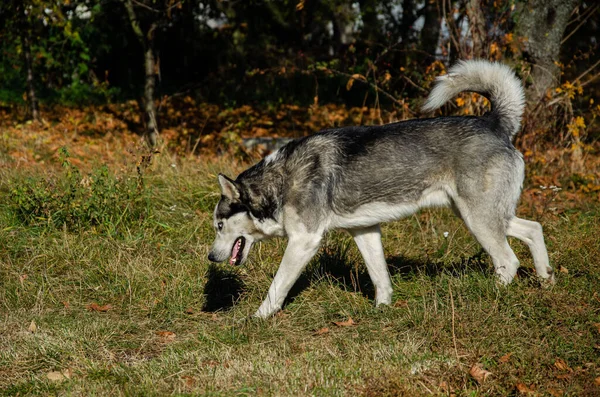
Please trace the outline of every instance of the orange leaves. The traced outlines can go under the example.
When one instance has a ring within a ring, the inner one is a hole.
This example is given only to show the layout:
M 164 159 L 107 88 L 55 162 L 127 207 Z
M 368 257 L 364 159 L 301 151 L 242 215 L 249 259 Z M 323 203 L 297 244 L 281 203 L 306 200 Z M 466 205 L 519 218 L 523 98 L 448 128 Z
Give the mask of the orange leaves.
M 478 363 L 476 363 L 470 368 L 469 373 L 477 382 L 477 383 L 482 384 L 486 381 L 486 379 L 492 375 L 492 373 L 484 369 L 482 364 Z
M 509 362 L 511 357 L 514 354 L 511 352 L 500 357 L 499 360 L 500 363 L 505 363 Z
M 89 304 L 87 307 L 88 310 L 94 312 L 102 312 L 102 313 L 110 311 L 113 308 L 112 305 L 108 304 L 100 306 L 100 305 L 94 302 L 94 303 Z
M 339 321 L 332 321 L 333 324 L 337 327 L 343 328 L 346 327 L 352 327 L 357 325 L 357 323 L 350 317 L 349 316 L 347 320 Z M 316 336 L 324 335 L 330 333 L 330 328 L 326 327 L 324 327 L 317 330 L 311 335 Z
M 348 320 L 342 321 L 338 321 L 338 322 L 335 321 L 332 323 L 339 327 L 347 327 L 356 325 L 356 324 L 350 316 L 348 319 Z
M 573 372 L 573 371 L 567 364 L 563 359 L 557 359 L 554 364 L 555 368 L 556 368 L 562 371 L 566 371 Z
M 325 327 L 322 328 L 318 330 L 313 333 L 314 336 L 322 335 L 328 333 L 329 333 L 329 328 Z
M 394 302 L 393 306 L 399 308 L 408 308 L 408 302 L 409 301 L 405 300 L 398 299 L 398 300 Z
M 364 81 L 366 81 L 366 79 L 363 75 L 359 74 L 353 74 L 347 83 L 346 88 L 349 91 L 352 87 L 355 80 Z
M 165 342 L 170 342 L 175 340 L 176 336 L 177 335 L 173 332 L 169 331 L 157 331 L 156 334 L 157 335 Z
M 515 386 L 516 389 L 518 393 L 523 395 L 527 395 L 535 393 L 534 388 L 533 390 L 533 385 L 531 386 L 527 386 L 526 384 L 522 383 L 517 383 Z

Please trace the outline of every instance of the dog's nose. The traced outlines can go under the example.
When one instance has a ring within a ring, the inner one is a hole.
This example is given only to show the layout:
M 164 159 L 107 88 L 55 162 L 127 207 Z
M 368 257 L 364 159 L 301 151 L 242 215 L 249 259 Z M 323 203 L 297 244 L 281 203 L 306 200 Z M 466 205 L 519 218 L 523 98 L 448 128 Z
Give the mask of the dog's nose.
M 213 253 L 211 251 L 208 255 L 208 257 L 209 261 L 213 262 L 217 262 Z

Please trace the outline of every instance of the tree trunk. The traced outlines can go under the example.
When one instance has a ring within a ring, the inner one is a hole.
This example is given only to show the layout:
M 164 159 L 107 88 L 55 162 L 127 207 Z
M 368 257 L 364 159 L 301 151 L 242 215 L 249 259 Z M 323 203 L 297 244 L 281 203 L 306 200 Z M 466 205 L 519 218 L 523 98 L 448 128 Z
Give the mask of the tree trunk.
M 428 54 L 426 61 L 427 64 L 434 62 L 438 47 L 442 18 L 437 1 L 431 1 L 427 0 L 425 6 L 424 15 L 425 21 L 420 33 L 421 49 Z
M 150 147 L 155 146 L 158 138 L 158 128 L 156 118 L 156 111 L 154 101 L 155 80 L 156 76 L 155 68 L 154 43 L 154 32 L 156 25 L 152 24 L 146 36 L 144 35 L 136 16 L 131 0 L 122 0 L 127 11 L 130 23 L 133 30 L 144 51 L 144 59 L 145 81 L 143 98 L 143 102 L 145 126 L 145 137 Z
M 156 112 L 154 100 L 155 82 L 156 77 L 155 66 L 156 64 L 154 55 L 153 38 L 148 38 L 149 42 L 145 50 L 145 77 L 144 100 L 144 105 L 146 116 L 146 138 L 150 146 L 154 147 L 156 144 L 158 136 L 158 128 L 156 120 Z
M 579 4 L 581 0 L 529 0 L 521 6 L 517 27 L 518 34 L 525 39 L 524 57 L 532 63 L 531 78 L 532 82 L 525 92 L 529 103 L 537 103 L 543 98 L 548 90 L 556 85 L 558 75 L 560 71 L 556 63 L 559 59 L 560 46 L 569 18 L 573 11 Z
M 486 34 L 485 17 L 481 9 L 481 0 L 468 0 L 466 9 L 467 13 L 473 46 L 472 51 L 472 58 L 486 58 L 487 54 L 485 46 L 487 36 Z
M 38 102 L 35 90 L 34 83 L 33 60 L 32 61 L 31 50 L 30 29 L 27 17 L 24 12 L 24 10 L 19 10 L 20 26 L 20 35 L 22 47 L 24 62 L 26 71 L 27 93 L 27 98 L 31 117 L 36 121 L 40 121 L 41 119 L 39 112 Z

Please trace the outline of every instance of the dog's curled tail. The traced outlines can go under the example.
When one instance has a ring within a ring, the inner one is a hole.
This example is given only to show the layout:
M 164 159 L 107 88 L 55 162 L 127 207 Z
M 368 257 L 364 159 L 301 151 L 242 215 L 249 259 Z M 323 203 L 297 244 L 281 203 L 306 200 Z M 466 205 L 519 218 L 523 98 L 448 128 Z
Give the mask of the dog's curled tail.
M 459 62 L 449 69 L 448 74 L 437 77 L 435 86 L 426 101 L 422 109 L 424 111 L 431 111 L 440 107 L 455 96 L 464 91 L 470 91 L 479 93 L 490 99 L 492 110 L 491 114 L 497 117 L 503 131 L 512 139 L 519 129 L 525 103 L 524 91 L 521 83 L 511 68 L 503 64 L 481 60 L 469 60 Z

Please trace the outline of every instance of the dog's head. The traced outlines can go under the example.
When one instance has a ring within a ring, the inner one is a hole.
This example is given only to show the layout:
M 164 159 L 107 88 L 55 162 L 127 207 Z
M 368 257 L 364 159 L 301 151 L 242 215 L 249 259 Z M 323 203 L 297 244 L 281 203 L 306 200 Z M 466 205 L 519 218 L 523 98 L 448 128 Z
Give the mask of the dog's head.
M 247 259 L 251 246 L 256 240 L 260 239 L 260 235 L 251 216 L 248 205 L 242 201 L 240 189 L 237 183 L 224 175 L 219 174 L 218 178 L 221 190 L 221 198 L 215 209 L 213 219 L 213 223 L 216 233 L 216 237 L 208 257 L 209 260 L 215 262 L 223 262 L 229 257 L 229 263 L 233 265 L 238 265 L 242 263 Z

